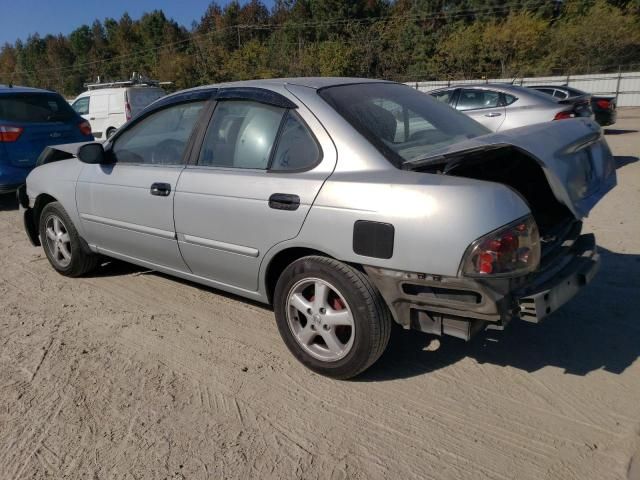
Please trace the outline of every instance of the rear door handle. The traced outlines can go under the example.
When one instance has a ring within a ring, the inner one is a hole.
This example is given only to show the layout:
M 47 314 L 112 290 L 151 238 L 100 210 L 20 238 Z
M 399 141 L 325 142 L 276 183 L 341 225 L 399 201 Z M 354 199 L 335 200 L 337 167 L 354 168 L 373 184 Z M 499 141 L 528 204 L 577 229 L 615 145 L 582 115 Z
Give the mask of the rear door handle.
M 153 183 L 150 188 L 150 191 L 151 195 L 158 196 L 163 196 L 165 197 L 170 195 L 171 191 L 171 185 L 167 183 Z
M 275 209 L 293 211 L 298 209 L 300 205 L 300 198 L 298 195 L 278 193 L 273 193 L 269 198 L 269 208 Z
M 502 114 L 498 112 L 493 112 L 485 114 L 486 117 L 494 117 L 501 116 Z

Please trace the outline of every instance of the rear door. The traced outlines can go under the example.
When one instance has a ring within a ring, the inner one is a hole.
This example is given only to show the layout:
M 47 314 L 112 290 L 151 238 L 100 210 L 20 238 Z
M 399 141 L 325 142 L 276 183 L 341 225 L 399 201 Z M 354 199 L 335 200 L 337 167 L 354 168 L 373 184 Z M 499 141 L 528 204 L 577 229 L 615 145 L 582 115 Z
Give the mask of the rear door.
M 335 148 L 321 126 L 309 111 L 272 92 L 250 95 L 240 89 L 239 98 L 234 98 L 236 89 L 226 89 L 218 93 L 225 98 L 218 101 L 199 150 L 194 149 L 192 161 L 180 178 L 175 197 L 175 220 L 179 246 L 185 260 L 193 273 L 227 286 L 253 291 L 257 290 L 260 264 L 266 253 L 277 243 L 296 237 L 312 204 L 324 181 L 333 170 L 336 161 Z
M 113 163 L 97 165 L 86 165 L 81 172 L 76 189 L 76 200 L 87 241 L 106 254 L 126 259 L 137 259 L 155 265 L 179 271 L 187 270 L 178 249 L 173 216 L 173 202 L 178 179 L 184 167 L 184 161 L 189 141 L 206 104 L 203 99 L 169 104 L 152 112 L 118 133 L 105 150 Z
M 15 129 L 19 129 L 20 133 L 16 140 L 5 144 L 5 156 L 14 167 L 34 167 L 38 157 L 45 147 L 52 145 L 76 142 L 89 139 L 81 135 L 79 128 L 80 119 L 64 99 L 57 94 L 49 93 L 13 93 L 0 95 L 0 125 Z
M 109 90 L 98 90 L 91 92 L 90 96 L 89 113 L 88 119 L 91 125 L 93 133 L 96 138 L 104 138 L 107 125 L 106 124 L 108 118 L 109 96 Z
M 505 107 L 501 101 L 501 95 L 499 92 L 486 89 L 472 88 L 461 88 L 457 99 L 456 108 L 493 131 L 498 131 L 504 122 L 506 113 Z

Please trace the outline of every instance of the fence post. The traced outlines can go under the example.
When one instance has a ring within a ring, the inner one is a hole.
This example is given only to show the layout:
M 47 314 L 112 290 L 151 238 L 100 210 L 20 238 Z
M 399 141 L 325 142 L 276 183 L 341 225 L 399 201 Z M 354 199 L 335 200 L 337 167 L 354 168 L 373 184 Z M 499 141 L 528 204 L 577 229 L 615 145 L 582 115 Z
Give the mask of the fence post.
M 618 100 L 620 87 L 621 81 L 621 65 L 619 65 L 618 72 L 616 87 L 615 97 L 616 103 L 616 107 L 618 104 Z

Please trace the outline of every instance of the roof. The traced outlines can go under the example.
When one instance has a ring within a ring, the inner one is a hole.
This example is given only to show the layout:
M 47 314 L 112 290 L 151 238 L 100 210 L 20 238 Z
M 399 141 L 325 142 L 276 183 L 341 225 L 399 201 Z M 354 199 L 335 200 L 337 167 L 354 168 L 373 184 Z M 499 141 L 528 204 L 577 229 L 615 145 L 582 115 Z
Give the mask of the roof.
M 17 86 L 10 87 L 7 85 L 0 85 L 0 94 L 7 93 L 55 93 L 49 90 L 29 87 Z
M 349 84 L 364 83 L 373 83 L 388 82 L 384 80 L 350 77 L 291 77 L 289 78 L 278 78 L 250 80 L 227 82 L 215 84 L 205 85 L 181 91 L 182 92 L 203 89 L 238 87 L 257 87 L 255 88 L 281 87 L 288 84 L 293 85 L 298 85 L 316 89 L 332 86 Z

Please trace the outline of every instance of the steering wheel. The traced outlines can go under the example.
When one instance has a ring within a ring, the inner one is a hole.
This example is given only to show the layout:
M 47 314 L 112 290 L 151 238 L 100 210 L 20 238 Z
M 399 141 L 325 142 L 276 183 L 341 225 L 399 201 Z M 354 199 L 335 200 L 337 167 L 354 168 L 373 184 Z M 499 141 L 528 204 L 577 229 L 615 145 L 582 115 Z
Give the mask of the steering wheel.
M 179 162 L 182 156 L 184 149 L 184 143 L 174 139 L 166 139 L 156 145 L 152 151 L 151 158 L 151 164 L 174 164 Z

